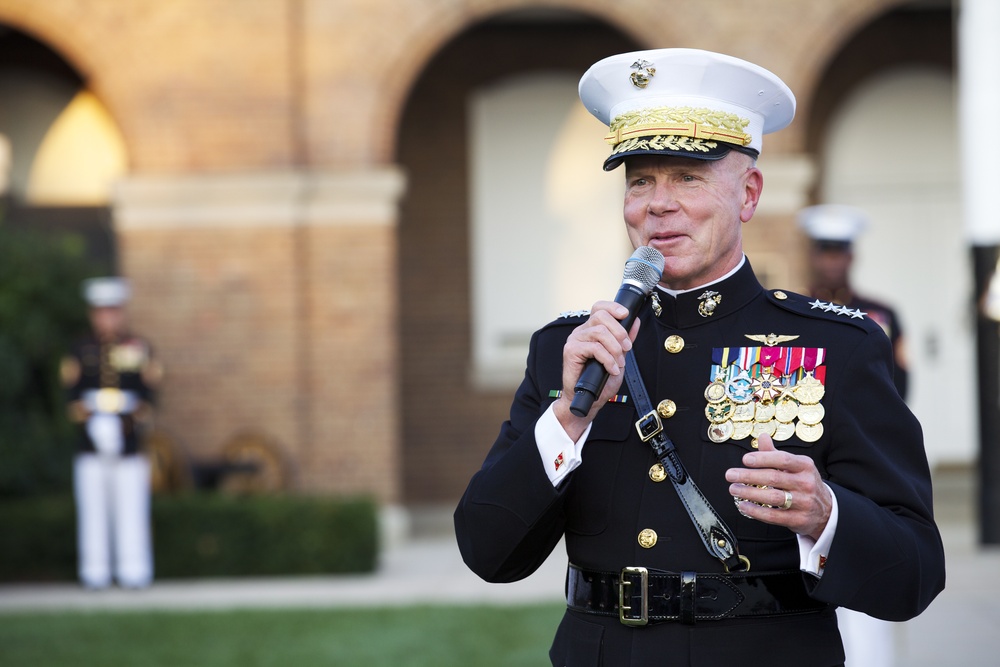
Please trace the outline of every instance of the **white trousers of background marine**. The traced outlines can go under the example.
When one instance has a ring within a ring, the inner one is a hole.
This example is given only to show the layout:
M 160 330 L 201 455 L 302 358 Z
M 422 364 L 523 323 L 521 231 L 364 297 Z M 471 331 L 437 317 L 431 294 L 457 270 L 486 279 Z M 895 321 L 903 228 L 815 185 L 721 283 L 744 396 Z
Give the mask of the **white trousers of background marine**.
M 152 583 L 153 571 L 150 514 L 151 473 L 149 461 L 144 456 L 118 456 L 86 453 L 77 455 L 74 462 L 74 488 L 77 511 L 78 537 L 78 571 L 81 583 L 87 588 L 104 588 L 111 585 L 113 577 L 121 587 L 142 588 Z
M 873 618 L 863 613 L 838 607 L 837 613 L 841 634 L 844 642 L 846 658 L 845 667 L 895 667 L 895 623 Z

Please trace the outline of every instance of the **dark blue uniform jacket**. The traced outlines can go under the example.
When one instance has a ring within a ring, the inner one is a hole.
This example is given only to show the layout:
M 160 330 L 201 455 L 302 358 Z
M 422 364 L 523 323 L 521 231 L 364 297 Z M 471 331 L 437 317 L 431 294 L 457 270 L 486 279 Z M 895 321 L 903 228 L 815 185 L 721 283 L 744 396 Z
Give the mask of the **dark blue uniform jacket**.
M 838 499 L 839 522 L 822 578 L 802 572 L 802 585 L 812 598 L 829 604 L 818 612 L 760 619 L 733 619 L 628 627 L 614 618 L 566 611 L 549 655 L 554 665 L 706 665 L 765 664 L 771 667 L 840 665 L 844 659 L 834 608 L 840 605 L 888 620 L 906 620 L 922 612 L 945 584 L 942 540 L 933 519 L 931 483 L 920 426 L 893 386 L 891 345 L 881 327 L 862 316 L 825 309 L 801 295 L 762 289 L 748 262 L 732 277 L 709 287 L 721 297 L 712 315 L 699 314 L 701 290 L 661 299 L 662 311 L 657 317 L 648 302 L 640 314 L 642 323 L 634 349 L 651 400 L 672 399 L 678 411 L 663 424 L 694 480 L 733 531 L 754 572 L 799 570 L 798 540 L 788 529 L 741 517 L 736 509 L 723 474 L 752 449 L 752 437 L 718 443 L 709 439 L 705 392 L 721 350 L 764 347 L 746 335 L 798 336 L 778 347 L 823 349 L 822 366 L 813 372 L 824 380 L 822 436 L 809 443 L 794 435 L 775 444 L 781 449 L 811 457 Z M 638 416 L 632 400 L 604 405 L 595 420 L 582 454 L 583 463 L 556 489 L 547 478 L 534 439 L 534 424 L 554 399 L 549 393 L 561 389 L 562 350 L 567 336 L 586 318 L 566 317 L 545 326 L 532 337 L 525 378 L 516 393 L 510 413 L 480 471 L 473 476 L 454 516 L 458 542 L 467 566 L 488 582 L 510 582 L 529 576 L 564 538 L 569 561 L 582 568 L 611 572 L 633 565 L 670 571 L 721 572 L 722 564 L 707 553 L 669 481 L 655 483 L 648 473 L 656 458 L 633 427 Z M 641 547 L 636 536 L 649 527 L 659 536 L 653 548 Z M 675 334 L 685 343 L 679 352 L 666 352 L 664 342 Z

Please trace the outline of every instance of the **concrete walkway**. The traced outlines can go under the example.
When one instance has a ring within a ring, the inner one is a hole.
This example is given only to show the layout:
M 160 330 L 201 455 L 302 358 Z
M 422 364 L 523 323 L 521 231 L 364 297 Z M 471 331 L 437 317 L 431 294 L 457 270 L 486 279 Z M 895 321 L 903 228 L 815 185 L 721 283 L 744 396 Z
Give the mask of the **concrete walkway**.
M 261 579 L 170 580 L 158 581 L 149 589 L 138 591 L 111 590 L 91 592 L 72 584 L 0 585 L 0 613 L 153 609 L 163 610 L 277 608 L 331 608 L 420 603 L 501 604 L 561 601 L 566 555 L 561 545 L 537 573 L 519 583 L 496 585 L 483 582 L 465 568 L 450 532 L 449 511 L 426 515 L 414 537 L 386 551 L 375 574 L 360 576 L 334 576 Z M 937 515 L 947 547 L 948 586 L 923 615 L 909 622 L 896 625 L 897 665 L 911 667 L 939 667 L 946 665 L 993 667 L 1000 659 L 1000 548 L 981 548 L 976 542 L 977 531 L 972 514 L 973 485 L 967 472 L 938 474 L 935 480 Z

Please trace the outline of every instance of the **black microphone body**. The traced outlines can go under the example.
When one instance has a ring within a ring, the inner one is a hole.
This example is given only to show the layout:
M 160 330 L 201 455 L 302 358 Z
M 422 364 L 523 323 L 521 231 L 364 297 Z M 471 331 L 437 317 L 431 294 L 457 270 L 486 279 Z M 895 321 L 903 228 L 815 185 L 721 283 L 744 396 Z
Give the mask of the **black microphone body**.
M 628 313 L 620 322 L 627 332 L 631 328 L 639 311 L 662 273 L 663 258 L 658 251 L 647 246 L 643 246 L 637 249 L 626 265 L 625 277 L 614 301 L 628 308 Z M 569 410 L 578 417 L 585 417 L 590 411 L 594 402 L 602 391 L 609 377 L 608 372 L 598 360 L 590 359 L 586 364 L 574 388 L 574 396 Z

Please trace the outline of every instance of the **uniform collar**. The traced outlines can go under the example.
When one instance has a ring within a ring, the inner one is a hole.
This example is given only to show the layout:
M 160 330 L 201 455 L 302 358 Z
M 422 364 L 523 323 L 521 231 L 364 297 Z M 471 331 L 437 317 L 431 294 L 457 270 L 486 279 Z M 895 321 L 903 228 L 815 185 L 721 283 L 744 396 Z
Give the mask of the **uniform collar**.
M 660 323 L 672 328 L 686 328 L 714 322 L 740 309 L 764 291 L 752 269 L 749 260 L 745 259 L 741 267 L 724 279 L 696 289 L 684 291 L 674 296 L 659 288 L 655 289 L 650 301 L 655 317 Z M 655 314 L 657 303 L 659 307 L 659 314 Z

